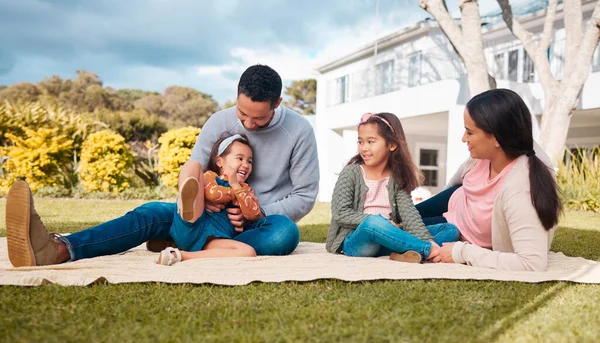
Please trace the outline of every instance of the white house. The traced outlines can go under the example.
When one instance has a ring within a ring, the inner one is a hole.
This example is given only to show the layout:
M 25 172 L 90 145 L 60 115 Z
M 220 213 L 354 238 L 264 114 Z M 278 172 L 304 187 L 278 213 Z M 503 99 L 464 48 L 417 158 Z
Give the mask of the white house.
M 424 187 L 433 193 L 439 192 L 469 153 L 461 141 L 463 130 L 463 110 L 470 97 L 464 66 L 435 21 L 426 20 L 384 37 L 360 49 L 317 67 L 317 98 L 316 131 L 321 177 L 319 201 L 329 201 L 338 175 L 344 165 L 356 153 L 357 123 L 364 112 L 392 112 L 401 119 L 414 160 L 425 175 Z M 500 15 L 481 17 L 486 24 L 483 29 L 485 51 L 491 74 L 495 76 L 499 88 L 509 88 L 519 93 L 538 119 L 542 111 L 544 96 L 532 63 L 519 42 L 506 27 Z M 567 147 L 592 147 L 600 145 L 600 53 L 596 48 L 591 72 L 581 94 L 580 102 L 571 122 L 567 140 Z M 549 53 L 553 72 L 557 78 L 561 78 L 565 46 L 562 5 L 559 5 L 554 26 L 553 41 Z M 537 5 L 523 10 L 519 20 L 530 32 L 541 33 L 546 12 L 544 6 Z M 590 17 L 596 2 L 583 2 L 584 20 Z M 513 8 L 513 13 L 519 13 L 518 9 Z M 540 130 L 536 125 L 533 132 Z

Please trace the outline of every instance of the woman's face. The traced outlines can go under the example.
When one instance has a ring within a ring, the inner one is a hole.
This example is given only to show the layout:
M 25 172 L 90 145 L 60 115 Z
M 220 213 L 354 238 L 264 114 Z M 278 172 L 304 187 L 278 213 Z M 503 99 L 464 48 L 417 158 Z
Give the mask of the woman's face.
M 467 109 L 464 110 L 464 119 L 465 133 L 463 134 L 462 141 L 466 143 L 471 157 L 475 159 L 491 159 L 502 151 L 499 144 L 494 136 L 485 132 L 477 126 L 471 117 Z

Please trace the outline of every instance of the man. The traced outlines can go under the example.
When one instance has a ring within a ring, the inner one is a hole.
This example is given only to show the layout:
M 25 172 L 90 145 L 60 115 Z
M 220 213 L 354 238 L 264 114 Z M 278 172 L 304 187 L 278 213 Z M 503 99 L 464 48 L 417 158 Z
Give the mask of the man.
M 253 223 L 244 223 L 239 209 L 227 209 L 230 220 L 240 233 L 234 239 L 251 245 L 259 255 L 286 255 L 292 252 L 299 242 L 299 231 L 295 222 L 302 218 L 312 209 L 317 196 L 319 176 L 316 142 L 313 130 L 307 120 L 297 113 L 280 105 L 282 85 L 280 76 L 268 66 L 256 65 L 249 68 L 242 74 L 238 86 L 237 106 L 215 113 L 207 122 L 200 133 L 192 153 L 192 159 L 206 166 L 210 149 L 223 132 L 247 134 L 254 151 L 253 172 L 248 181 L 260 201 L 265 217 Z M 36 212 L 28 185 L 21 181 L 14 184 L 8 195 L 6 217 L 9 258 L 14 266 L 27 266 L 44 265 L 123 252 L 147 241 L 149 250 L 158 251 L 165 247 L 161 242 L 170 241 L 169 231 L 176 208 L 176 203 L 151 202 L 143 205 L 121 217 L 65 237 L 48 233 Z M 206 204 L 208 211 L 219 211 L 224 209 L 215 204 Z

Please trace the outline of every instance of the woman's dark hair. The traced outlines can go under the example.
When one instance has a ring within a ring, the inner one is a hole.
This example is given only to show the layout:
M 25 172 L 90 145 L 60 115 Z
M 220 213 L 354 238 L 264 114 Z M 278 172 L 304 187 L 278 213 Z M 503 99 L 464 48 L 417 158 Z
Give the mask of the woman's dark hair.
M 218 154 L 219 145 L 226 139 L 233 135 L 229 133 L 224 133 L 215 143 L 212 148 L 210 153 L 208 162 L 207 169 L 216 173 L 219 174 L 220 170 L 216 163 L 217 154 Z M 226 148 L 220 156 L 227 156 L 231 152 L 231 148 L 234 142 L 239 142 L 248 146 L 252 151 L 252 147 L 248 141 L 248 137 L 244 134 L 240 134 L 244 139 L 238 138 L 234 139 L 232 143 Z
M 262 102 L 269 101 L 271 105 L 271 109 L 275 107 L 281 96 L 282 86 L 282 82 L 281 78 L 277 72 L 268 66 L 259 64 L 250 67 L 243 72 L 238 84 L 238 95 L 243 94 L 250 98 L 254 102 Z
M 413 162 L 406 142 L 406 138 L 400 121 L 395 114 L 383 112 L 384 113 L 378 113 L 372 116 L 365 121 L 360 123 L 359 126 L 367 124 L 374 124 L 378 127 L 378 132 L 385 140 L 387 145 L 395 145 L 398 147 L 393 151 L 391 151 L 388 160 L 388 167 L 390 168 L 393 179 L 397 183 L 399 188 L 405 190 L 408 194 L 418 187 L 422 178 L 422 174 Z M 364 162 L 359 153 L 352 158 L 347 164 L 363 164 Z
M 548 230 L 556 225 L 562 208 L 560 201 L 556 182 L 550 167 L 546 165 L 535 155 L 531 114 L 527 106 L 518 94 L 508 89 L 497 89 L 484 92 L 475 96 L 467 103 L 466 107 L 470 116 L 478 127 L 488 134 L 493 135 L 506 155 L 513 159 L 527 154 L 529 162 L 529 174 L 531 201 L 544 228 Z

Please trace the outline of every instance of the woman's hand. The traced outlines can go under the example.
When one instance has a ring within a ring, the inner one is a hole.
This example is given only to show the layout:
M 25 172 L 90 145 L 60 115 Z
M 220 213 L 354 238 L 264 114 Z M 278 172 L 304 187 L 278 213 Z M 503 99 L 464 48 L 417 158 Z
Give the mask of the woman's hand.
M 451 243 L 443 243 L 442 247 L 440 247 L 438 251 L 438 255 L 434 257 L 432 261 L 438 263 L 455 263 L 455 262 L 452 257 L 452 251 L 455 243 L 453 242 Z

